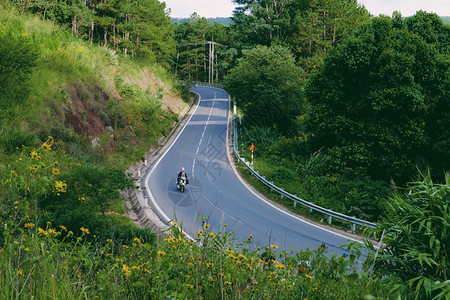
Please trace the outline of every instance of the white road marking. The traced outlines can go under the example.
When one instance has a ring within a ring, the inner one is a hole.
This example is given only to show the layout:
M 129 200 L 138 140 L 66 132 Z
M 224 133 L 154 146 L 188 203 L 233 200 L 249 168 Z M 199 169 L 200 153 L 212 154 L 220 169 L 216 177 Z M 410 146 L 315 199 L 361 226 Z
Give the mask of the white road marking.
M 165 219 L 164 221 L 167 223 L 171 222 L 171 218 L 168 217 L 160 207 L 155 200 L 150 188 L 149 187 L 149 178 L 161 161 L 173 146 L 181 135 L 186 127 L 189 123 L 192 118 L 195 114 L 198 108 L 198 104 L 189 118 L 183 127 L 179 132 L 173 141 L 164 153 L 160 155 L 160 156 L 149 172 L 145 180 L 145 187 L 148 194 L 149 198 L 153 205 L 156 210 L 157 210 L 161 217 Z M 193 239 L 186 231 L 185 233 L 188 238 L 193 240 Z M 201 100 L 201 96 L 199 93 L 199 103 Z
M 232 157 L 230 153 L 230 148 L 228 144 L 229 140 L 229 122 L 227 122 L 226 136 L 227 138 L 227 153 L 230 164 L 234 172 L 237 177 L 241 182 L 252 194 L 265 203 L 278 211 L 299 221 L 306 224 L 337 236 L 350 240 L 356 241 L 362 243 L 362 242 L 356 239 L 338 233 L 303 219 L 276 206 L 270 202 L 259 195 L 249 187 L 241 177 L 239 173 L 232 162 Z M 176 142 L 197 111 L 198 104 L 186 123 L 183 127 L 179 132 L 176 137 L 171 144 L 164 153 L 160 156 L 156 162 L 152 167 L 145 179 L 145 185 L 149 198 L 153 205 L 165 222 L 170 222 L 171 220 L 164 212 L 159 206 L 155 200 L 153 195 L 149 187 L 149 178 L 156 168 L 161 161 L 173 146 Z M 208 121 L 212 111 L 215 101 L 220 100 L 225 100 L 225 99 L 213 99 L 213 106 L 212 106 L 209 114 Z M 196 160 L 194 157 L 194 163 L 192 171 L 194 173 L 194 169 Z M 189 234 L 185 232 L 188 238 L 193 239 Z M 201 142 L 197 149 L 197 153 L 198 153 Z M 205 125 L 204 132 L 208 123 L 208 122 Z M 228 121 L 230 117 L 230 114 L 228 114 Z M 231 99 L 226 99 L 228 102 Z M 201 96 L 200 97 L 199 101 L 201 101 Z M 210 203 L 212 202 L 207 199 Z M 241 221 L 235 219 L 239 222 Z
M 347 236 L 341 234 L 328 229 L 311 222 L 303 219 L 278 207 L 258 194 L 252 189 L 248 185 L 242 178 L 240 174 L 232 162 L 232 157 L 230 153 L 230 145 L 227 144 L 227 153 L 230 164 L 236 176 L 247 189 L 254 195 L 259 199 L 268 205 L 282 213 L 295 219 L 301 222 L 335 235 L 346 239 L 358 242 L 363 244 L 363 242 L 354 238 Z M 229 122 L 227 122 L 227 128 L 226 132 L 227 140 L 229 143 Z M 231 118 L 229 114 L 228 119 Z
M 195 156 L 193 161 L 192 170 L 192 178 L 195 178 L 195 166 L 197 155 L 198 157 L 199 150 L 203 141 L 204 136 L 208 125 L 214 108 L 215 103 L 217 99 L 216 98 L 217 94 L 215 92 L 214 94 L 214 99 L 212 99 L 213 102 L 211 107 L 209 113 L 206 123 L 204 124 L 204 128 L 198 145 Z M 224 99 L 219 99 L 222 100 Z M 209 139 L 208 142 L 209 144 Z M 209 98 L 208 100 L 210 100 Z
M 244 223 L 238 219 L 227 213 L 223 210 L 221 209 L 215 204 L 211 201 L 204 195 L 201 196 L 206 199 L 214 208 L 222 212 L 222 220 L 224 215 L 225 214 L 239 223 L 243 225 Z M 223 225 L 223 222 L 222 223 Z

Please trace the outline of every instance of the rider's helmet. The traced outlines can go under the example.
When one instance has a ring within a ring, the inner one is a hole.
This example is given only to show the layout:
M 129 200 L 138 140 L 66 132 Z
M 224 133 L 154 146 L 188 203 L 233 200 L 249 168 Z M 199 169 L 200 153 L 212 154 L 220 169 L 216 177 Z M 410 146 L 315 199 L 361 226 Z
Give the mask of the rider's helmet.
M 184 167 L 182 167 L 180 171 L 184 173 L 185 171 Z

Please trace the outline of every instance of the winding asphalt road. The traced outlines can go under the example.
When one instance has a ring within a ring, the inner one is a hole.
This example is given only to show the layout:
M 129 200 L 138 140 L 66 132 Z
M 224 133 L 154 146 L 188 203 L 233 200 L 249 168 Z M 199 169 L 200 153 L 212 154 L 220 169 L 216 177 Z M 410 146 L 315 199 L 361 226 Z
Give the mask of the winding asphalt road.
M 337 248 L 341 245 L 347 243 L 350 238 L 341 233 L 305 220 L 288 212 L 259 196 L 245 185 L 229 160 L 230 155 L 227 151 L 227 127 L 229 115 L 229 98 L 226 92 L 220 89 L 200 86 L 194 90 L 201 98 L 196 109 L 168 149 L 150 167 L 142 182 L 149 197 L 149 203 L 164 222 L 175 219 L 182 225 L 184 232 L 193 237 L 201 229 L 203 220 L 210 224 L 213 232 L 221 231 L 221 224 L 227 224 L 227 231 L 234 231 L 233 237 L 240 243 L 253 234 L 252 247 L 261 247 L 276 244 L 282 249 L 293 247 L 297 249 L 318 246 L 324 243 L 330 253 L 342 254 L 347 252 Z M 185 167 L 190 183 L 183 194 L 176 189 L 176 175 L 181 167 Z

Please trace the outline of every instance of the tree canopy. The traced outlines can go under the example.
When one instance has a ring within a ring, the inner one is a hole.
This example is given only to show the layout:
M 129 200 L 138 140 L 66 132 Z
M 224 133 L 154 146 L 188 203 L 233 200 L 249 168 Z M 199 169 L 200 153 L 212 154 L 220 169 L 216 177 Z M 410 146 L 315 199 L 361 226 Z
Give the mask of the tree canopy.
M 298 1 L 288 0 L 260 0 L 256 1 L 250 0 L 234 0 L 238 6 L 234 12 L 231 26 L 237 34 L 237 39 L 241 41 L 243 45 L 282 45 L 288 47 L 301 65 L 306 71 L 314 69 L 320 66 L 328 51 L 340 43 L 344 37 L 360 24 L 369 20 L 370 16 L 367 10 L 358 4 L 356 0 L 348 0 L 344 1 L 338 0 L 302 0 Z
M 416 166 L 426 165 L 439 151 L 440 163 L 433 166 L 439 172 L 448 168 L 450 155 L 442 155 L 442 143 L 449 143 L 448 125 L 449 59 L 437 50 L 443 47 L 437 42 L 428 42 L 420 34 L 416 34 L 404 27 L 415 23 L 415 17 L 402 20 L 400 15 L 393 18 L 383 17 L 374 18 L 370 24 L 363 25 L 354 35 L 343 41 L 342 45 L 329 55 L 321 72 L 313 76 L 307 90 L 307 97 L 310 105 L 306 123 L 306 130 L 310 133 L 312 146 L 316 149 L 326 147 L 331 155 L 339 162 L 336 168 L 347 166 L 367 166 L 372 176 L 385 179 L 390 177 L 403 182 L 409 180 L 408 176 L 414 173 Z M 430 19 L 435 19 L 434 14 L 427 14 Z
M 238 61 L 238 65 L 232 69 L 226 79 L 226 86 L 231 95 L 236 96 L 240 105 L 244 110 L 246 114 L 246 118 L 252 118 L 252 125 L 272 127 L 283 133 L 288 133 L 295 130 L 295 119 L 302 111 L 303 106 L 302 85 L 304 74 L 303 70 L 295 64 L 295 60 L 289 50 L 281 46 L 265 47 L 267 46 L 259 46 L 253 49 L 243 51 L 243 57 Z
M 131 54 L 164 64 L 175 51 L 174 28 L 164 3 L 157 0 L 138 0 L 134 1 L 122 0 L 89 0 L 85 1 L 73 0 L 67 0 L 57 1 L 53 0 L 43 1 L 11 0 L 11 2 L 18 6 L 21 12 L 29 11 L 38 15 L 43 19 L 48 19 L 71 29 L 72 34 L 106 46 L 110 46 L 116 50 L 121 50 L 126 54 Z

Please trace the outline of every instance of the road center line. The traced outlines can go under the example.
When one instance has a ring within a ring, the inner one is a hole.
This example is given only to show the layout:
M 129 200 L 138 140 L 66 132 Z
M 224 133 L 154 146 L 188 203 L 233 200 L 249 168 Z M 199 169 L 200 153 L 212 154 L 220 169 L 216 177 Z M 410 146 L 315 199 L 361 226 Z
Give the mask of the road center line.
M 203 141 L 204 136 L 212 114 L 212 110 L 213 111 L 216 99 L 216 93 L 215 93 L 212 105 L 209 112 L 207 120 L 204 126 L 204 127 L 196 152 L 193 162 L 192 169 L 192 178 L 195 178 L 195 165 L 199 150 Z M 210 100 L 212 99 L 207 99 Z

